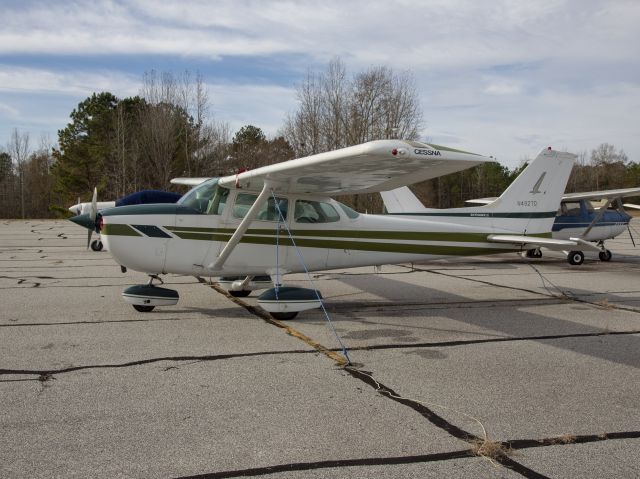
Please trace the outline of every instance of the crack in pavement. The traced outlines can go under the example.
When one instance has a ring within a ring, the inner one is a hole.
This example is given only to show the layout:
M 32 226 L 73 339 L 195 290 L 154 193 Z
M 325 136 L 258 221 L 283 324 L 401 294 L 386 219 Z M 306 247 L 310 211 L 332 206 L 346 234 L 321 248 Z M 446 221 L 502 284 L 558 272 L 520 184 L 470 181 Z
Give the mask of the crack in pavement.
M 416 411 L 435 426 L 456 438 L 476 446 L 488 443 L 488 438 L 482 438 L 451 423 L 420 402 L 398 395 L 394 390 L 374 379 L 371 373 L 362 370 L 348 363 L 347 359 L 309 337 L 280 321 L 274 319 L 262 308 L 253 306 L 231 295 L 225 290 L 215 283 L 208 282 L 202 278 L 197 278 L 201 283 L 206 284 L 235 303 L 243 307 L 248 311 L 269 323 L 282 329 L 288 334 L 300 339 L 328 357 L 354 378 L 374 388 L 376 392 L 383 396 L 406 406 Z M 504 454 L 500 453 L 489 459 L 530 479 L 538 479 L 546 477 L 516 461 Z M 228 477 L 226 476 L 208 476 L 212 477 Z M 479 455 L 476 451 L 475 455 Z
M 367 458 L 334 460 L 330 460 L 311 462 L 301 462 L 227 471 L 186 476 L 180 476 L 173 479 L 218 479 L 267 475 L 282 472 L 303 471 L 321 469 L 364 466 L 396 465 L 433 462 L 473 457 L 471 450 L 463 450 L 451 452 L 422 455 Z
M 287 350 L 283 351 L 269 351 L 246 353 L 234 353 L 215 355 L 200 355 L 172 356 L 146 359 L 122 363 L 75 366 L 57 369 L 0 369 L 0 376 L 17 375 L 35 375 L 40 377 L 42 381 L 53 379 L 57 375 L 85 370 L 98 369 L 125 368 L 161 362 L 171 362 L 192 361 L 194 363 L 240 358 L 264 356 L 292 354 L 308 354 L 316 351 L 311 350 Z

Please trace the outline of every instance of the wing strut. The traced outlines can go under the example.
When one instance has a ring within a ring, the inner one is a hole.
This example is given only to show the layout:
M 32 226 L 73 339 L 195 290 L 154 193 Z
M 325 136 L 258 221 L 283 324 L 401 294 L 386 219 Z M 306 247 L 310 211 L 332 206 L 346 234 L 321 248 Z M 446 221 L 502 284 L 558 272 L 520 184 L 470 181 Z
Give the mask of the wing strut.
M 593 227 L 597 224 L 604 215 L 604 214 L 612 202 L 614 198 L 608 198 L 605 204 L 601 206 L 593 220 L 581 236 L 582 238 L 586 238 L 589 233 Z
M 212 270 L 220 270 L 235 247 L 240 241 L 254 219 L 257 213 L 267 200 L 269 195 L 271 186 L 268 182 L 265 182 L 262 190 L 258 197 L 249 210 L 221 252 L 216 260 L 207 267 Z

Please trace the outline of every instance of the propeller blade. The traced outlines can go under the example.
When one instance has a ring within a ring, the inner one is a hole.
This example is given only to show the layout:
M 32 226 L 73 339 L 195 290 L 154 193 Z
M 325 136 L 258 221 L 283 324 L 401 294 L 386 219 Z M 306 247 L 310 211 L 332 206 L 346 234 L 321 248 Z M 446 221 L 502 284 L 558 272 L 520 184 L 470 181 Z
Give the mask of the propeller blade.
M 95 223 L 97 215 L 97 187 L 94 188 L 89 215 L 89 218 L 91 222 L 92 227 L 89 229 L 88 234 L 87 245 L 87 249 L 89 249 L 93 232 L 95 228 Z
M 632 235 L 631 228 L 630 229 L 630 224 L 628 224 L 628 230 L 633 246 L 636 247 L 636 244 Z
M 94 186 L 94 190 L 91 204 L 90 215 L 91 220 L 95 221 L 97 214 L 97 188 L 95 187 Z

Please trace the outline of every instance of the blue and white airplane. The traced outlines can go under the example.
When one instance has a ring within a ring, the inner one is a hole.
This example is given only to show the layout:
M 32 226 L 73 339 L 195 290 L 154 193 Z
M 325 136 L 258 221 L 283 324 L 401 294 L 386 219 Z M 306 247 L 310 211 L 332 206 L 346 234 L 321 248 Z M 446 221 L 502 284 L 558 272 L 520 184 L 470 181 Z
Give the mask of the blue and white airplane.
M 640 209 L 640 206 L 632 204 L 622 204 L 622 198 L 636 196 L 640 196 L 640 187 L 633 188 L 574 193 L 567 193 L 563 195 L 552 229 L 552 239 L 577 241 L 587 249 L 597 249 L 601 261 L 610 261 L 613 253 L 605 247 L 605 240 L 612 239 L 629 229 L 630 215 L 625 212 L 623 207 Z M 393 215 L 422 216 L 434 210 L 426 208 L 407 186 L 381 193 L 387 212 Z M 578 265 L 584 261 L 584 254 L 579 250 L 567 252 L 569 264 Z M 498 198 L 480 198 L 466 201 L 467 203 L 477 205 L 488 205 L 494 203 Z M 526 250 L 526 257 L 539 258 L 543 255 L 539 248 Z M 604 200 L 603 204 L 596 209 L 591 203 L 592 200 Z M 609 209 L 614 204 L 616 209 Z M 633 243 L 633 237 L 629 231 Z

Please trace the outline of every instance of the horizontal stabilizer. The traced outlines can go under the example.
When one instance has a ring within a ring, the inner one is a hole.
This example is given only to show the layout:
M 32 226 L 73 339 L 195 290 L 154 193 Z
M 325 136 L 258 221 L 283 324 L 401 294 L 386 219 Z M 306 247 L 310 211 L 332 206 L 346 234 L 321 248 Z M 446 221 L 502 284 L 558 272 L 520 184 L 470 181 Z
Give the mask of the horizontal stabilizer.
M 382 197 L 387 213 L 391 214 L 419 212 L 424 209 L 424 206 L 408 187 L 404 186 L 393 190 L 380 193 Z

